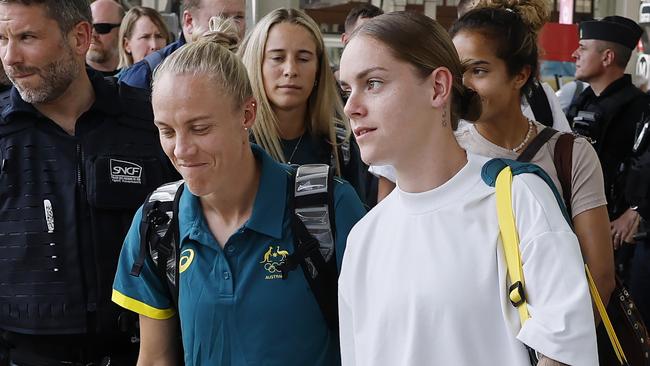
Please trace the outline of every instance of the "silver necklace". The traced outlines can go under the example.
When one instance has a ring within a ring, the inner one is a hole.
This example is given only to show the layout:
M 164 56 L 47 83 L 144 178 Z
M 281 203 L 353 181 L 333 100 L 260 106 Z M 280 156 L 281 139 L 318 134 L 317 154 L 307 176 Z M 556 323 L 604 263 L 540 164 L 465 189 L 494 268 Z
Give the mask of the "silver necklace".
M 511 150 L 511 151 L 516 153 L 517 152 L 523 148 L 529 140 L 532 134 L 533 128 L 533 121 L 530 119 L 528 119 L 528 130 L 526 135 L 523 141 L 516 147 L 512 149 Z
M 301 142 L 304 135 L 304 133 L 303 133 L 298 140 L 298 141 L 295 145 L 293 150 L 287 162 L 287 164 L 291 165 L 291 161 L 295 154 L 297 150 L 297 149 Z

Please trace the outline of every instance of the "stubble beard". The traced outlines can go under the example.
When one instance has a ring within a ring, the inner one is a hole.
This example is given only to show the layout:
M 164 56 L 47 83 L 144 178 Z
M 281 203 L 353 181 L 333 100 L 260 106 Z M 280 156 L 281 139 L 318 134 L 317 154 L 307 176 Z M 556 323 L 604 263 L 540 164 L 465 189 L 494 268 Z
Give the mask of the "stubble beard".
M 79 73 L 81 68 L 79 64 L 75 61 L 71 50 L 67 49 L 62 57 L 41 68 L 25 66 L 12 67 L 8 73 L 8 77 L 16 87 L 23 100 L 31 104 L 41 104 L 50 102 L 60 97 L 70 86 Z M 30 88 L 24 86 L 12 78 L 11 74 L 16 71 L 21 74 L 28 73 L 36 73 L 41 79 L 40 85 Z

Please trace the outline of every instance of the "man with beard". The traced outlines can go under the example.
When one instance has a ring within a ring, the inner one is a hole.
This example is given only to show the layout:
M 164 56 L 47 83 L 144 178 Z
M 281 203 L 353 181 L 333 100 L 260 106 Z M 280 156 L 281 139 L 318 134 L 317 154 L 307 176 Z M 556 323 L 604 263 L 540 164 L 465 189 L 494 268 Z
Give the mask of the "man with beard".
M 150 110 L 137 93 L 125 86 L 118 87 L 96 71 L 85 68 L 85 56 L 91 41 L 91 11 L 87 0 L 0 0 L 0 57 L 7 75 L 14 84 L 0 111 L 0 298 L 0 354 L 13 365 L 134 365 L 138 347 L 130 341 L 134 328 L 128 316 L 110 301 L 111 287 L 122 242 L 137 207 L 154 188 L 174 178 L 160 147 Z
M 246 7 L 245 0 L 182 0 L 183 7 L 182 18 L 182 33 L 179 40 L 170 44 L 164 48 L 149 55 L 139 62 L 126 69 L 120 78 L 120 82 L 139 88 L 150 90 L 153 70 L 168 56 L 186 43 L 197 39 L 209 29 L 209 22 L 210 18 L 216 16 L 234 19 L 239 29 L 239 37 L 243 40 L 246 31 L 245 14 Z
M 110 76 L 115 75 L 118 71 L 119 57 L 118 46 L 119 38 L 118 34 L 121 21 L 125 14 L 123 7 L 117 2 L 113 0 L 96 0 L 91 5 L 93 24 L 92 37 L 90 47 L 86 55 L 86 60 L 87 64 L 96 70 L 100 71 L 106 76 Z

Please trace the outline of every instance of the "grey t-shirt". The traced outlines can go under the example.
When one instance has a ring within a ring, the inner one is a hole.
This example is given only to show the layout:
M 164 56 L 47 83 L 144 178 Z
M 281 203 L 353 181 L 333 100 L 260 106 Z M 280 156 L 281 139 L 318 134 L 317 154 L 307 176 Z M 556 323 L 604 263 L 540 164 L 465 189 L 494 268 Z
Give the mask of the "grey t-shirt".
M 606 201 L 602 169 L 596 152 L 587 140 L 583 138 L 576 138 L 573 146 L 572 165 L 572 197 L 571 202 L 572 210 L 571 217 L 575 216 L 590 209 L 606 205 Z M 478 132 L 474 124 L 462 121 L 455 134 L 460 146 L 471 153 L 493 158 L 506 158 L 515 160 L 519 154 L 490 142 Z M 553 159 L 554 148 L 560 134 L 556 134 L 538 151 L 531 161 L 546 171 L 552 179 L 561 195 L 562 189 L 558 178 Z M 396 176 L 392 166 L 374 166 L 370 168 L 373 174 L 382 176 L 395 182 Z M 538 132 L 547 127 L 535 121 L 536 128 Z

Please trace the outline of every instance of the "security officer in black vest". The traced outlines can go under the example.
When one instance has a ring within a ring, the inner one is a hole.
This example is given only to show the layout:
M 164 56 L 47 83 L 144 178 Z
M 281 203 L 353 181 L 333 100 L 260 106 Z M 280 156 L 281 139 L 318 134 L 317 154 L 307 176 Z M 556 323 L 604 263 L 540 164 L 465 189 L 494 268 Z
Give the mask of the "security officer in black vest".
M 575 131 L 591 139 L 598 154 L 603 170 L 613 244 L 616 250 L 626 243 L 633 243 L 639 226 L 640 217 L 637 211 L 641 203 L 625 193 L 626 183 L 631 183 L 630 169 L 638 155 L 633 150 L 637 128 L 650 114 L 650 96 L 642 92 L 632 84 L 631 76 L 624 72 L 631 55 L 643 32 L 637 23 L 627 18 L 616 16 L 608 16 L 599 21 L 585 21 L 580 24 L 580 45 L 573 55 L 576 59 L 576 79 L 589 83 L 590 87 L 584 90 L 570 107 L 567 116 Z M 650 302 L 644 299 L 650 292 L 641 293 L 631 289 L 638 305 L 650 310 Z M 618 253 L 616 260 L 620 261 L 622 253 Z M 650 311 L 646 311 L 646 315 L 650 316 Z
M 37 1 L 1 0 L 0 5 L 0 56 L 6 72 L 15 86 L 2 101 L 3 107 L 0 112 L 0 292 L 0 342 L 5 361 L 18 366 L 65 365 L 134 365 L 138 346 L 131 341 L 131 321 L 110 300 L 112 283 L 122 242 L 136 209 L 153 189 L 175 177 L 160 147 L 149 104 L 137 92 L 125 87 L 118 87 L 90 69 L 86 70 L 84 62 L 91 38 L 91 14 L 88 0 L 43 0 Z

